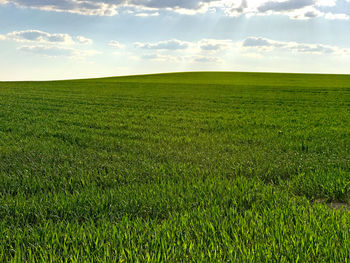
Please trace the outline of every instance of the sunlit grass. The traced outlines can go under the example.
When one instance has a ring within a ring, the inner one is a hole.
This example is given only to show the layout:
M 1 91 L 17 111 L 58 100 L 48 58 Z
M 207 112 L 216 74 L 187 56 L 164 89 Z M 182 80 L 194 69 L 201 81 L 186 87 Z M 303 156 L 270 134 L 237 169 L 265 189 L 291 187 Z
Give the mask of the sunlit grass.
M 0 83 L 0 261 L 27 262 L 191 262 L 259 262 L 263 261 L 290 262 L 345 262 L 350 256 L 349 226 L 350 216 L 348 211 L 331 209 L 325 204 L 332 202 L 349 203 L 350 183 L 350 76 L 237 73 L 187 73 L 117 78 L 51 82 L 24 82 Z

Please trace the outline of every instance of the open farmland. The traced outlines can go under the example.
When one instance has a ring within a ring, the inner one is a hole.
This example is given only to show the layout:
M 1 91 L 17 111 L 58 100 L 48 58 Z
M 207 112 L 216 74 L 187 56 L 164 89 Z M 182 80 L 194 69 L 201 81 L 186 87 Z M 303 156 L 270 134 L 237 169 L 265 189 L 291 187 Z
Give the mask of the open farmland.
M 350 212 L 348 208 L 350 193 L 350 76 L 342 75 L 265 74 L 251 73 L 202 73 L 198 72 L 83 80 L 48 82 L 0 82 L 0 261 L 29 262 L 228 262 L 298 262 L 318 262 L 329 261 L 344 262 L 350 258 Z M 343 209 L 333 209 L 331 203 L 342 204 Z

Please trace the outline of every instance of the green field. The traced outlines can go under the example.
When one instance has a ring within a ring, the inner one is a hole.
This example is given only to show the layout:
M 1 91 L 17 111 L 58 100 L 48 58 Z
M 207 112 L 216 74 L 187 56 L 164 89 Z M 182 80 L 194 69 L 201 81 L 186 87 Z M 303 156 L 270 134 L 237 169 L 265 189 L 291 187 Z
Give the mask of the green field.
M 342 75 L 263 74 L 252 73 L 179 73 L 172 74 L 51 82 L 0 82 L 0 262 L 283 262 L 348 262 L 350 258 L 350 213 L 346 204 L 350 204 L 350 76 Z M 330 203 L 343 203 L 344 209 L 333 209 Z

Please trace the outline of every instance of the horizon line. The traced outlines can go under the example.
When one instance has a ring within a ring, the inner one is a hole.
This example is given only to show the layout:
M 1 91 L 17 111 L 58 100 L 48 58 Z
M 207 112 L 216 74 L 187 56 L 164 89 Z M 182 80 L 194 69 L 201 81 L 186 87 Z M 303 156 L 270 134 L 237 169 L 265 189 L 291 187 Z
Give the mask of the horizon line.
M 9 82 L 51 82 L 68 81 L 91 80 L 103 79 L 114 78 L 139 77 L 144 76 L 165 75 L 170 74 L 175 74 L 198 73 L 244 73 L 249 74 L 247 73 L 269 74 L 302 75 L 320 75 L 343 76 L 350 76 L 350 73 L 330 73 L 308 72 L 289 72 L 267 71 L 175 71 L 173 72 L 160 72 L 148 73 L 130 74 L 122 75 L 104 76 L 98 77 L 76 78 L 58 79 L 36 80 L 0 80 L 0 83 Z

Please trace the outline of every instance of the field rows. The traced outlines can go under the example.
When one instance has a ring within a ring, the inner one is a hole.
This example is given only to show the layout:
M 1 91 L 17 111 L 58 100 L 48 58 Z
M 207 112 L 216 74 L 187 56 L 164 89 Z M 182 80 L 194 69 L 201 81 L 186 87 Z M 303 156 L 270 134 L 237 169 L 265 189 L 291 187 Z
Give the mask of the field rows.
M 350 256 L 350 241 L 349 237 L 350 215 L 346 210 L 332 210 L 326 203 L 337 202 L 349 204 L 350 182 L 350 77 L 331 75 L 297 75 L 234 73 L 188 73 L 73 81 L 0 83 L 0 261 L 57 262 L 201 262 L 259 262 L 263 261 L 290 262 L 345 262 Z

